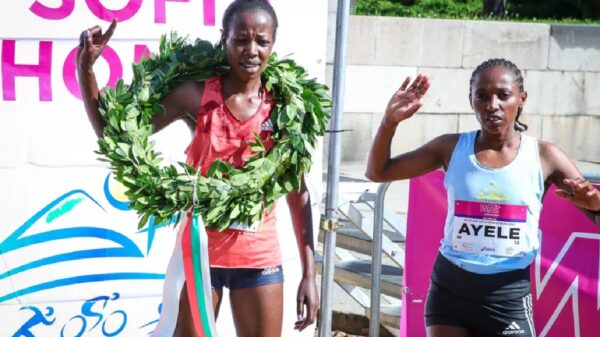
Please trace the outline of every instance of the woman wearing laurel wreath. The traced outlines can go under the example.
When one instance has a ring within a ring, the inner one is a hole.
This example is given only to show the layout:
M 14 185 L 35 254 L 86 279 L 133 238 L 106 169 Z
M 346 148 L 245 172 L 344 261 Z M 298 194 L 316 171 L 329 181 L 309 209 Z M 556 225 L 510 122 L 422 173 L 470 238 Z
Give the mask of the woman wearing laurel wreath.
M 202 240 L 203 231 L 193 232 L 193 228 L 199 227 L 198 222 L 186 217 L 181 223 L 176 246 L 168 268 L 164 289 L 162 317 L 152 336 L 215 336 L 212 310 L 204 310 L 212 302 L 214 317 L 218 315 L 223 287 L 229 287 L 232 311 L 237 334 L 246 337 L 280 336 L 282 324 L 283 291 L 280 248 L 277 237 L 275 210 L 266 211 L 260 223 L 235 222 L 225 231 L 207 229 L 210 269 L 201 270 Z M 151 121 L 156 132 L 178 119 L 185 121 L 195 135 L 186 151 L 188 164 L 196 168 L 204 177 L 215 160 L 229 163 L 236 168 L 242 167 L 253 153 L 252 142 L 254 134 L 258 134 L 266 151 L 274 147 L 273 124 L 270 118 L 274 104 L 271 94 L 261 80 L 261 74 L 267 65 L 275 40 L 277 25 L 276 13 L 268 2 L 256 0 L 242 1 L 236 0 L 224 12 L 221 43 L 226 53 L 229 70 L 222 76 L 215 76 L 202 81 L 187 81 L 177 86 L 159 102 L 165 107 L 165 114 L 154 116 Z M 318 295 L 316 286 L 312 223 L 312 210 L 307 186 L 302 178 L 301 188 L 286 194 L 302 262 L 303 274 L 298 290 L 296 329 L 303 330 L 315 321 L 318 308 Z M 78 74 L 86 111 L 97 135 L 102 138 L 106 121 L 102 118 L 99 107 L 99 92 L 92 66 L 110 39 L 116 27 L 114 20 L 105 33 L 97 26 L 82 32 L 82 42 L 77 54 Z M 210 278 L 213 290 L 207 290 L 200 283 Z

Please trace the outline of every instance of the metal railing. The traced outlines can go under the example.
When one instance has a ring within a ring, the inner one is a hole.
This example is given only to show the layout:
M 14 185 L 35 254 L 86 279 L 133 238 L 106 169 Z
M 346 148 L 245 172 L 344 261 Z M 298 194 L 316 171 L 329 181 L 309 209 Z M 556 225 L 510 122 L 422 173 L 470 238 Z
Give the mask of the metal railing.
M 384 203 L 385 195 L 391 183 L 390 182 L 379 185 L 376 195 L 373 230 L 372 255 L 371 273 L 372 277 L 371 286 L 370 323 L 369 324 L 369 337 L 378 337 L 379 335 L 380 323 L 380 300 L 381 296 L 382 244 L 384 213 Z

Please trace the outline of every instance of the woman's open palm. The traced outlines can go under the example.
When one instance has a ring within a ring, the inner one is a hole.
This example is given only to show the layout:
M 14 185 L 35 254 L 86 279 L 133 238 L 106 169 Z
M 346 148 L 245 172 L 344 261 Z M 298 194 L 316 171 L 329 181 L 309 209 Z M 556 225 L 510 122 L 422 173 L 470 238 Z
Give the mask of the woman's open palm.
M 588 210 L 595 211 L 600 209 L 600 193 L 589 181 L 580 177 L 573 179 L 564 179 L 563 183 L 571 188 L 571 192 L 559 188 L 555 192 L 555 194 L 564 199 L 570 200 L 575 206 Z
M 387 119 L 395 124 L 399 123 L 401 121 L 411 117 L 422 105 L 421 99 L 425 94 L 429 88 L 429 81 L 426 75 L 419 74 L 414 81 L 410 85 L 411 78 L 407 77 L 402 84 L 398 91 L 393 95 L 388 104 L 385 113 Z

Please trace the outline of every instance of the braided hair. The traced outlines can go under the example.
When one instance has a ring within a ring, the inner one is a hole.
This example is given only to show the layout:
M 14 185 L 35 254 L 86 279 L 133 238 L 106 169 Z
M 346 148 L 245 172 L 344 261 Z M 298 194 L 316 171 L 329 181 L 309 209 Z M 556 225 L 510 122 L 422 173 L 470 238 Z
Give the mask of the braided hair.
M 508 60 L 501 58 L 495 59 L 490 59 L 480 64 L 473 72 L 470 79 L 469 92 L 469 99 L 472 100 L 472 87 L 476 76 L 482 73 L 486 70 L 495 66 L 500 66 L 506 69 L 511 71 L 519 87 L 521 93 L 525 92 L 524 91 L 524 82 L 522 74 L 519 68 L 515 64 Z M 520 121 L 519 120 L 523 109 L 519 106 L 517 113 L 514 127 L 516 131 L 523 132 L 527 130 L 528 126 Z
M 278 21 L 277 16 L 273 8 L 270 3 L 266 0 L 235 0 L 227 7 L 224 13 L 222 21 L 223 36 L 228 36 L 231 26 L 236 15 L 242 13 L 246 11 L 263 11 L 271 17 L 273 25 L 274 33 L 273 31 L 274 37 L 277 30 L 278 25 Z

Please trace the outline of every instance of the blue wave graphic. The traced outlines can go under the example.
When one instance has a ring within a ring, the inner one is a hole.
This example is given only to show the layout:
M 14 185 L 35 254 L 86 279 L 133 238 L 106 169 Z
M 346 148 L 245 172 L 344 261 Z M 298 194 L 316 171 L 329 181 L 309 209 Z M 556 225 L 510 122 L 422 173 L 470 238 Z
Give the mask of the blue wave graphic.
M 120 280 L 162 280 L 165 278 L 165 274 L 148 273 L 107 273 L 105 274 L 97 274 L 85 275 L 61 279 L 46 282 L 16 291 L 12 293 L 0 297 L 0 303 L 19 296 L 22 296 L 40 291 L 65 286 L 86 283 Z
M 20 237 L 41 218 L 64 200 L 74 195 L 82 195 L 94 203 L 105 212 L 107 211 L 92 197 L 86 192 L 82 190 L 74 190 L 64 194 L 53 201 L 39 211 L 35 214 L 16 230 L 0 244 L 0 252 L 3 253 L 9 252 L 16 249 L 25 247 L 30 245 L 28 238 L 30 237 Z M 43 238 L 41 242 L 56 240 L 55 238 Z
M 71 238 L 97 238 L 115 243 L 118 247 L 87 249 L 48 256 L 19 266 L 0 274 L 0 280 L 32 269 L 63 262 L 95 258 L 125 257 L 144 258 L 144 255 L 133 241 L 123 234 L 109 229 L 93 227 L 82 227 L 50 230 L 42 233 L 28 235 L 24 234 L 47 214 L 59 210 L 57 206 L 67 199 L 75 196 L 90 200 L 104 212 L 107 212 L 96 200 L 85 191 L 78 189 L 66 193 L 51 202 L 36 213 L 2 242 L 0 242 L 0 253 L 5 253 L 38 244 L 46 242 Z M 108 274 L 85 275 L 50 281 L 19 290 L 12 293 L 0 296 L 0 303 L 16 297 L 43 290 L 80 283 L 116 280 L 159 279 L 164 278 L 164 274 L 142 273 L 110 273 Z M 69 213 L 73 209 L 67 207 L 64 212 Z M 40 221 L 40 226 L 49 224 Z M 153 238 L 150 238 L 149 247 Z M 77 203 L 72 206 L 76 207 Z
M 176 223 L 179 217 L 176 213 L 167 224 L 159 225 L 155 224 L 155 216 L 150 216 L 146 227 L 138 231 L 138 233 L 147 233 L 147 245 L 146 254 L 150 254 L 149 253 L 152 247 L 153 241 L 155 237 L 155 233 L 158 228 Z M 109 184 L 111 176 L 111 173 L 108 173 L 104 181 L 103 186 L 103 191 L 107 200 L 111 206 L 119 210 L 124 211 L 131 211 L 130 205 L 130 201 L 120 201 L 115 198 L 111 192 Z
M 111 175 L 109 172 L 106 177 L 103 185 L 103 189 L 105 196 L 107 200 L 111 205 L 117 209 L 124 211 L 128 211 L 130 210 L 128 201 L 120 201 L 115 198 L 111 192 L 109 187 L 109 183 Z

